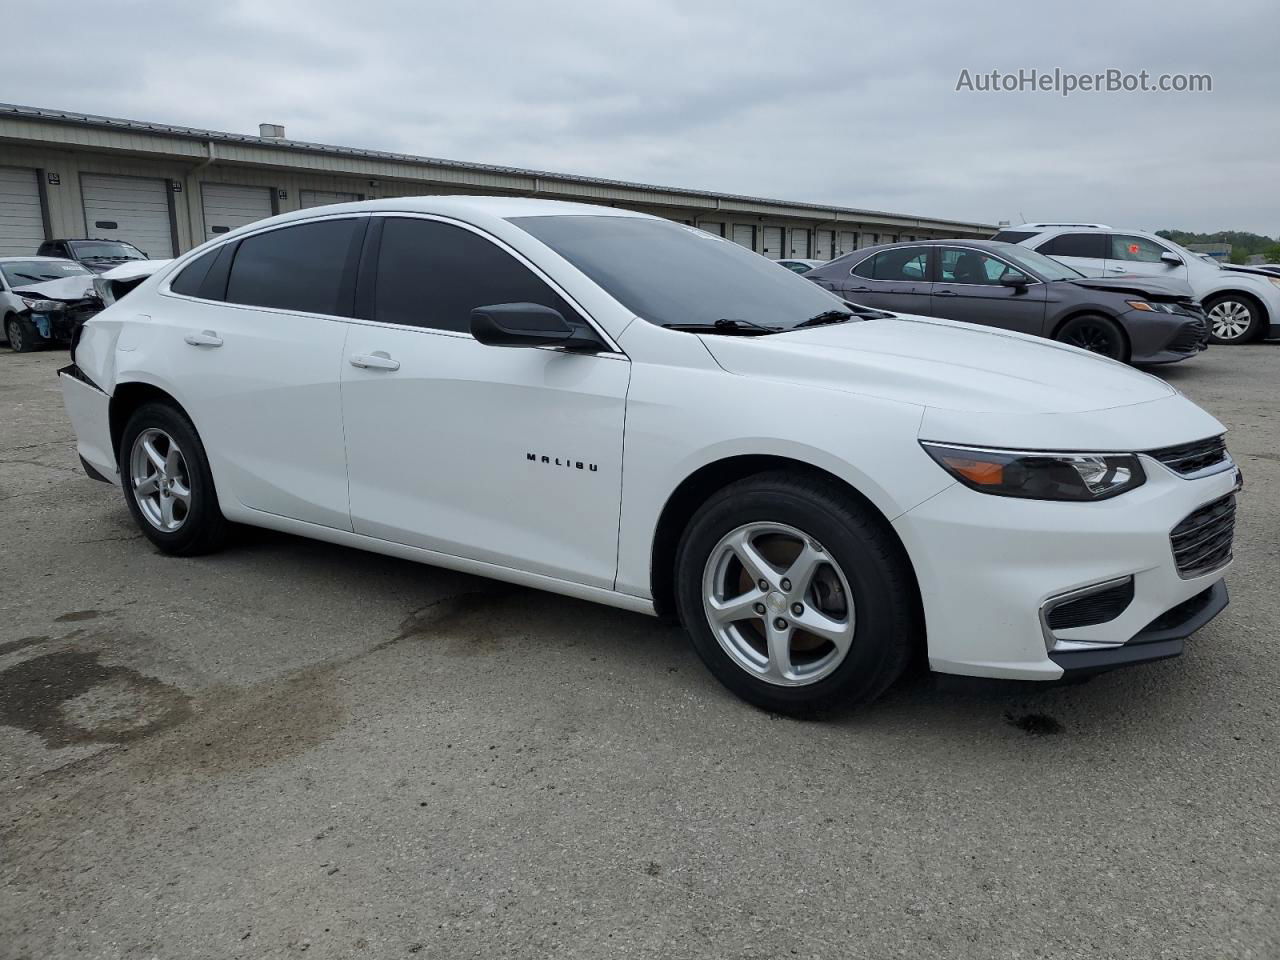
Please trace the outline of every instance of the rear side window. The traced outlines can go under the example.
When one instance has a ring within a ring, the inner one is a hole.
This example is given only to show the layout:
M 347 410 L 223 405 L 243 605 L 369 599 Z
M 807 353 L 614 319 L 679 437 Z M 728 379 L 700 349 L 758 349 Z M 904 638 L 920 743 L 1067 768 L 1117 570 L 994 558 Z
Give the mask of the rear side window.
M 1060 256 L 1102 259 L 1106 258 L 1107 235 L 1100 233 L 1066 233 L 1052 238 L 1037 248 L 1037 252 L 1050 256 Z
M 928 258 L 928 250 L 914 247 L 884 251 L 858 265 L 854 271 L 855 275 L 877 280 L 902 281 L 922 281 L 927 278 Z
M 362 221 L 349 218 L 308 223 L 279 229 L 249 237 L 240 242 L 228 279 L 225 300 L 230 303 L 348 317 L 351 312 L 351 293 L 355 245 L 362 235 Z
M 1035 236 L 1035 231 L 1007 230 L 1002 230 L 989 239 L 991 240 L 1012 243 L 1017 243 Z
M 374 313 L 375 321 L 470 333 L 470 310 L 489 304 L 527 302 L 553 308 L 572 321 L 577 313 L 541 279 L 519 261 L 487 239 L 468 230 L 438 221 L 387 217 L 383 227 L 375 282 Z
M 202 286 L 215 260 L 221 251 L 221 248 L 215 248 L 202 255 L 186 266 L 170 284 L 170 290 L 175 293 L 195 297 L 200 296 Z

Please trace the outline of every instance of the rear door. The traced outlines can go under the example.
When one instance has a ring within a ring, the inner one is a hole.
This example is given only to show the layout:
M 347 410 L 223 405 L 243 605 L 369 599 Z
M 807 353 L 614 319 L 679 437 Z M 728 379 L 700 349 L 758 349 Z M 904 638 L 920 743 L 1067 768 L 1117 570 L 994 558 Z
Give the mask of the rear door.
M 1038 335 L 1043 333 L 1046 302 L 1046 285 L 1035 280 L 1025 287 L 1006 287 L 999 280 L 1008 271 L 1025 272 L 998 258 L 972 248 L 942 246 L 937 248 L 938 255 L 936 280 L 933 284 L 930 313 L 935 316 Z
M 929 278 L 929 247 L 904 247 L 882 251 L 864 259 L 852 267 L 849 273 L 833 282 L 829 288 L 852 302 L 883 309 L 907 313 L 929 314 L 932 283 Z
M 211 461 L 220 494 L 256 511 L 336 528 L 350 529 L 345 453 L 341 420 L 340 367 L 352 302 L 355 266 L 367 217 L 326 218 L 265 231 L 225 245 L 196 260 L 174 279 L 164 300 L 164 315 L 151 318 L 169 329 L 170 342 L 164 345 L 164 370 L 196 424 Z
M 1038 252 L 1055 259 L 1087 276 L 1104 276 L 1105 271 L 1109 237 L 1105 233 L 1098 231 L 1090 232 L 1064 233 L 1053 237 L 1035 247 Z
M 1112 234 L 1108 236 L 1109 247 L 1105 268 L 1106 275 L 1134 274 L 1187 281 L 1188 268 L 1184 261 L 1176 264 L 1166 262 L 1161 259 L 1165 253 L 1175 253 L 1181 261 L 1181 255 L 1146 237 L 1123 234 Z
M 341 370 L 352 518 L 356 533 L 584 584 L 611 588 L 616 571 L 624 412 L 631 363 L 620 355 L 573 354 L 551 349 L 489 347 L 471 338 L 469 318 L 472 308 L 494 303 L 535 302 L 572 316 L 579 310 L 523 259 L 479 231 L 434 217 L 375 216 L 360 289 L 363 319 L 352 321 Z

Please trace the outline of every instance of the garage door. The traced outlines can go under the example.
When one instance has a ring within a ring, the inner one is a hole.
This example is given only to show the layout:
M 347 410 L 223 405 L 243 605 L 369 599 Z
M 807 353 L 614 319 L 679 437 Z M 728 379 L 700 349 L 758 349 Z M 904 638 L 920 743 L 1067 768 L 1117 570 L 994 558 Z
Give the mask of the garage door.
M 791 233 L 791 245 L 790 256 L 805 259 L 810 258 L 810 230 L 803 228 L 792 228 Z
M 782 259 L 784 255 L 783 247 L 784 239 L 783 228 L 766 226 L 763 231 L 764 248 L 762 252 L 771 259 Z
M 698 224 L 699 228 L 714 235 L 723 237 L 724 233 L 724 227 L 723 223 L 717 223 L 703 222 Z
M 857 249 L 856 231 L 839 231 L 838 238 L 837 256 L 852 252 Z
M 206 183 L 202 185 L 202 207 L 207 239 L 227 232 L 233 229 L 273 215 L 270 188 L 238 185 Z
M 733 242 L 752 250 L 755 250 L 755 229 L 754 225 L 734 224 L 732 230 L 732 238 Z
M 874 233 L 867 233 L 865 232 L 860 235 L 859 248 L 863 248 L 876 245 L 878 242 L 878 234 Z
M 834 243 L 834 231 L 828 230 L 819 230 L 815 232 L 815 239 L 814 258 L 822 260 L 830 260 L 834 255 L 833 251 Z
M 168 258 L 174 255 L 172 229 L 169 203 L 171 192 L 168 182 L 164 179 L 88 174 L 81 177 L 81 186 L 87 238 L 122 240 L 132 244 L 153 258 Z
M 331 204 L 357 201 L 360 197 L 354 193 L 306 190 L 302 190 L 299 194 L 300 208 L 302 209 Z
M 34 255 L 41 242 L 45 239 L 43 219 L 36 171 L 31 169 L 0 167 L 0 255 L 11 256 Z

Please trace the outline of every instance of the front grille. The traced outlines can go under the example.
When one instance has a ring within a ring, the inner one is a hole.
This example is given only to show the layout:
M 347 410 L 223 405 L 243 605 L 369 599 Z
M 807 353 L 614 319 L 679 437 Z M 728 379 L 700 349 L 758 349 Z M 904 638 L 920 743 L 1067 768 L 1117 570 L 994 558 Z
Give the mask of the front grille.
M 1171 531 L 1170 540 L 1178 572 L 1185 580 L 1207 574 L 1224 566 L 1232 559 L 1232 550 L 1236 507 L 1234 493 L 1224 497 L 1198 509 L 1189 515 Z
M 1051 630 L 1062 630 L 1102 624 L 1115 619 L 1129 606 L 1134 596 L 1134 582 L 1131 576 L 1120 584 L 1053 606 L 1046 616 L 1046 623 Z
M 1197 319 L 1185 322 L 1169 343 L 1168 348 L 1172 352 L 1191 354 L 1206 348 L 1208 343 L 1208 329 L 1204 321 Z
M 1181 475 L 1187 476 L 1216 465 L 1226 460 L 1228 456 L 1224 436 L 1217 436 L 1189 443 L 1147 451 L 1147 455 L 1151 456 Z

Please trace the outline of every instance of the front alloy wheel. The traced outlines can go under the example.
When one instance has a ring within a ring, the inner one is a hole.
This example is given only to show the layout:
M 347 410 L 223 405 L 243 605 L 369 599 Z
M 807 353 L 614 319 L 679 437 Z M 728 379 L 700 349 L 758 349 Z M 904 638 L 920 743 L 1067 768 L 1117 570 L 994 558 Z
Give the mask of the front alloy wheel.
M 844 659 L 852 645 L 857 618 L 848 581 L 835 560 L 816 542 L 795 528 L 783 523 L 748 523 L 726 534 L 708 556 L 703 579 L 703 606 L 711 628 L 722 649 L 738 666 L 772 685 L 795 686 L 815 683 L 832 673 Z

